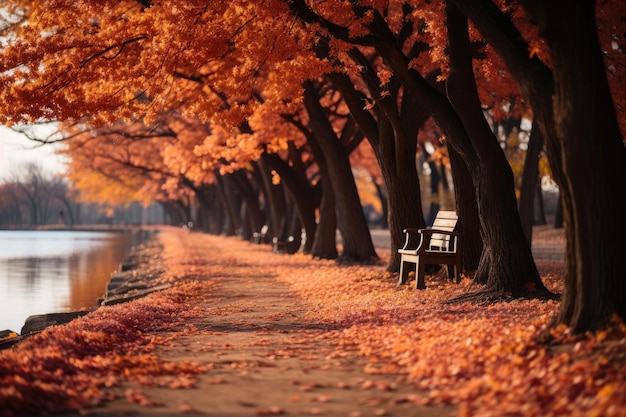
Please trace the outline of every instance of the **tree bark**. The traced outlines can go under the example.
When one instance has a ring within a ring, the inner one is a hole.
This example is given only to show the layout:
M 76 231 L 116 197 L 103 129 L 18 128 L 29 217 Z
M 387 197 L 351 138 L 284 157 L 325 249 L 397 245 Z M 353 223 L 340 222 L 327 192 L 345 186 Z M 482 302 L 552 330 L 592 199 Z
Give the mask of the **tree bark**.
M 623 266 L 620 258 L 624 252 L 626 221 L 614 200 L 616 191 L 625 189 L 626 152 L 619 131 L 598 41 L 595 20 L 594 2 L 590 0 L 578 2 L 526 0 L 522 2 L 539 26 L 549 46 L 553 67 L 553 72 L 536 57 L 528 57 L 528 46 L 507 16 L 487 0 L 453 0 L 479 29 L 503 60 L 516 80 L 524 97 L 533 107 L 535 118 L 542 130 L 553 176 L 559 187 L 566 235 L 565 278 L 565 291 L 556 323 L 564 323 L 577 333 L 596 329 L 606 324 L 614 313 L 625 319 L 626 284 L 623 278 Z
M 269 212 L 269 232 L 273 238 L 275 237 L 282 240 L 281 233 L 279 226 L 285 223 L 286 211 L 286 198 L 282 186 L 272 183 L 271 168 L 264 153 L 257 163 L 258 168 L 263 184 L 265 206 L 265 210 Z
M 626 252 L 626 218 L 620 205 L 615 203 L 615 193 L 626 188 L 626 153 L 607 79 L 603 56 L 598 39 L 595 18 L 595 1 L 583 0 L 574 3 L 563 1 L 544 2 L 527 0 L 522 2 L 533 17 L 537 20 L 550 49 L 555 87 L 554 104 L 554 115 L 556 138 L 561 145 L 561 164 L 566 179 L 560 192 L 567 195 L 564 211 L 568 238 L 566 250 L 567 265 L 565 277 L 565 290 L 556 323 L 565 323 L 576 333 L 597 329 L 606 325 L 615 313 L 624 320 L 626 316 L 626 284 L 621 256 Z
M 477 158 L 472 165 L 467 161 L 475 186 L 484 245 L 482 257 L 475 279 L 486 284 L 489 290 L 502 291 L 517 297 L 537 292 L 543 293 L 547 292 L 541 280 L 533 259 L 530 246 L 525 237 L 517 209 L 517 202 L 514 190 L 513 173 L 497 140 L 483 115 L 473 73 L 467 18 L 452 4 L 448 4 L 447 13 L 448 45 L 450 60 L 450 73 L 447 80 L 448 97 L 462 120 L 476 153 Z
M 538 167 L 540 151 L 543 147 L 543 137 L 538 125 L 534 123 L 532 127 L 524 164 L 521 189 L 520 193 L 519 210 L 523 229 L 529 245 L 532 243 L 532 229 L 534 222 L 534 203 L 539 181 L 539 172 Z
M 343 250 L 340 256 L 348 261 L 365 262 L 370 262 L 378 258 L 374 248 L 368 226 L 362 208 L 346 150 L 337 138 L 319 101 L 316 90 L 311 82 L 307 82 L 305 89 L 305 105 L 309 114 L 312 129 L 324 154 L 328 168 L 333 180 L 332 185 L 336 202 L 337 221 L 343 244 Z
M 315 214 L 316 204 L 314 198 L 313 188 L 304 177 L 303 178 L 294 171 L 295 161 L 292 161 L 292 166 L 282 159 L 276 154 L 268 154 L 264 153 L 261 159 L 281 176 L 281 181 L 287 188 L 292 197 L 299 218 L 305 230 L 307 237 L 307 242 L 305 243 L 304 252 L 309 253 L 315 238 L 317 226 L 315 220 Z
M 405 110 L 405 116 L 411 118 L 418 127 L 411 129 L 407 121 L 402 122 L 397 106 L 394 102 L 396 96 L 381 98 L 376 106 L 378 110 L 378 121 L 369 112 L 363 109 L 362 101 L 348 77 L 340 74 L 331 74 L 330 78 L 341 93 L 350 110 L 352 115 L 370 143 L 378 161 L 388 193 L 387 221 L 391 238 L 390 261 L 387 267 L 388 272 L 398 272 L 400 267 L 400 257 L 397 250 L 403 246 L 405 237 L 402 231 L 405 228 L 425 228 L 424 217 L 421 202 L 419 179 L 417 174 L 415 157 L 416 153 L 417 133 L 419 127 L 427 117 L 415 104 L 411 105 L 410 100 L 406 98 L 406 107 L 414 111 Z M 368 85 L 375 96 L 378 88 L 378 83 Z M 364 66 L 369 64 L 362 58 L 357 61 Z
M 337 259 L 339 255 L 337 249 L 336 233 L 337 231 L 337 217 L 335 207 L 336 203 L 330 175 L 324 155 L 315 136 L 311 135 L 308 139 L 309 146 L 310 146 L 319 169 L 319 174 L 320 180 L 316 185 L 312 194 L 316 196 L 315 201 L 319 201 L 319 214 L 317 227 L 315 237 L 312 243 L 311 253 L 314 258 L 325 259 Z
M 468 273 L 473 273 L 478 269 L 484 245 L 481 229 L 479 221 L 475 220 L 479 218 L 477 200 L 475 196 L 474 186 L 471 175 L 465 162 L 458 154 L 453 146 L 448 146 L 448 152 L 450 159 L 453 180 L 457 214 L 459 218 L 457 225 L 457 230 L 463 235 L 463 270 Z

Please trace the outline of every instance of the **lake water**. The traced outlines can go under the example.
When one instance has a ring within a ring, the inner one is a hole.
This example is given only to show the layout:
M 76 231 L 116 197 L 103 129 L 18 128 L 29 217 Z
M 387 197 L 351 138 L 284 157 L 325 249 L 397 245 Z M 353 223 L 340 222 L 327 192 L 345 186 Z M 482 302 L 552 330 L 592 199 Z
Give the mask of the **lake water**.
M 129 254 L 133 246 L 142 242 L 141 233 L 119 232 L 68 231 L 0 231 L 0 330 L 10 329 L 19 333 L 27 317 L 31 315 L 74 311 L 95 306 L 99 298 L 103 295 L 111 274 L 118 269 L 120 264 Z

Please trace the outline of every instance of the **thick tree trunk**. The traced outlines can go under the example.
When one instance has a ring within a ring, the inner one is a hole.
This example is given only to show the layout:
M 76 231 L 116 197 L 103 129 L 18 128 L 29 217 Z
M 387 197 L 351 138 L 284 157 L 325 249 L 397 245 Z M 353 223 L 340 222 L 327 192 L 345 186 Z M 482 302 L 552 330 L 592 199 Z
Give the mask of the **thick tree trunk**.
M 324 155 L 328 168 L 333 180 L 332 185 L 335 197 L 338 226 L 343 244 L 342 258 L 350 261 L 363 262 L 370 262 L 378 258 L 374 248 L 368 226 L 362 208 L 346 150 L 337 138 L 321 105 L 315 89 L 310 81 L 305 88 L 305 105 L 309 114 L 311 126 Z
M 393 154 L 393 150 L 385 152 L 385 143 L 394 143 L 392 129 L 385 129 L 386 120 L 384 116 L 379 122 L 380 128 L 380 143 L 376 144 L 375 150 L 377 154 L 388 193 L 388 221 L 391 239 L 391 257 L 386 271 L 393 272 L 398 272 L 400 268 L 400 257 L 397 250 L 404 245 L 405 237 L 403 232 L 404 228 L 425 228 L 424 216 L 421 203 L 419 180 L 415 164 L 416 144 L 416 138 L 412 142 L 406 141 L 407 150 L 398 154 L 402 161 L 397 161 Z M 408 167 L 399 172 L 395 169 L 399 164 Z
M 239 204 L 238 199 L 233 190 L 228 185 L 227 176 L 216 175 L 217 183 L 217 191 L 219 194 L 220 198 L 223 202 L 225 210 L 227 214 L 227 218 L 222 220 L 226 222 L 219 225 L 219 233 L 223 233 L 227 236 L 234 236 L 240 228 L 241 222 L 238 213 Z
M 377 191 L 377 194 L 380 200 L 382 209 L 382 213 L 380 222 L 379 226 L 384 229 L 389 229 L 389 225 L 388 218 L 389 214 L 388 199 L 388 194 L 384 187 L 375 180 L 373 178 L 373 182 Z
M 408 95 L 403 100 L 402 114 L 400 115 L 397 106 L 393 101 L 396 96 L 382 98 L 377 105 L 378 120 L 375 120 L 369 112 L 363 109 L 362 100 L 346 75 L 333 74 L 330 78 L 340 91 L 354 118 L 370 143 L 378 161 L 388 193 L 387 208 L 387 222 L 391 237 L 390 260 L 387 267 L 388 272 L 398 272 L 400 268 L 400 257 L 397 250 L 404 245 L 405 236 L 402 231 L 406 228 L 425 228 L 424 217 L 421 203 L 420 186 L 415 160 L 417 139 L 417 132 L 427 117 L 423 108 Z M 379 87 L 378 82 L 368 85 L 375 96 Z M 369 65 L 363 56 L 355 56 L 362 65 Z
M 483 249 L 483 240 L 481 231 L 480 222 L 475 220 L 479 218 L 477 200 L 475 196 L 475 190 L 471 175 L 464 160 L 458 154 L 453 146 L 448 146 L 448 152 L 450 159 L 453 180 L 457 214 L 459 218 L 457 225 L 457 230 L 463 235 L 463 270 L 466 272 L 473 272 L 478 269 Z
M 534 123 L 531 130 L 531 133 L 523 169 L 521 190 L 520 192 L 519 211 L 523 229 L 529 245 L 532 243 L 532 229 L 534 222 L 534 204 L 539 180 L 538 173 L 539 156 L 543 146 L 543 137 L 538 125 Z
M 236 188 L 231 185 L 231 179 L 230 181 L 231 174 L 223 175 L 216 175 L 220 195 L 226 204 L 226 211 L 228 214 L 228 223 L 224 227 L 224 234 L 227 236 L 234 236 L 241 227 L 241 218 L 239 214 L 239 210 L 241 205 L 241 198 L 236 192 Z
M 338 259 L 338 254 L 336 240 L 337 222 L 334 193 L 332 187 L 332 182 L 329 176 L 322 174 L 321 178 L 322 196 L 320 207 L 320 212 L 318 228 L 313 244 L 311 253 L 314 258 L 325 259 Z
M 542 188 L 541 181 L 538 181 L 535 187 L 534 202 L 534 206 L 533 225 L 547 225 L 545 206 Z M 561 200 L 557 200 L 557 202 Z
M 558 229 L 560 228 L 564 228 L 564 221 L 563 208 L 562 199 L 559 198 L 557 201 L 557 205 L 554 218 L 553 227 Z
M 513 173 L 504 154 L 483 115 L 473 74 L 467 19 L 454 5 L 450 4 L 447 11 L 448 45 L 451 69 L 447 81 L 448 97 L 462 120 L 477 155 L 477 161 L 466 161 L 474 182 L 484 245 L 482 257 L 475 279 L 479 282 L 486 283 L 489 290 L 508 293 L 515 297 L 523 296 L 535 292 L 547 292 L 541 280 L 533 259 L 530 246 L 525 237 L 517 209 L 517 202 L 514 190 Z
M 528 46 L 505 14 L 487 0 L 455 0 L 499 54 L 516 80 L 525 98 L 533 107 L 535 118 L 542 130 L 553 176 L 559 186 L 566 234 L 565 294 L 556 323 L 565 323 L 577 332 L 596 329 L 606 323 L 614 312 L 624 320 L 626 313 L 626 282 L 623 278 L 622 256 L 625 244 L 626 220 L 615 203 L 615 192 L 625 189 L 626 152 L 618 129 L 613 105 L 611 101 L 594 19 L 594 2 L 587 0 L 579 2 L 527 0 L 521 1 L 541 28 L 550 48 L 554 71 L 552 72 L 535 57 L 528 57 Z
M 212 234 L 218 235 L 226 232 L 226 227 L 225 225 L 227 220 L 226 211 L 226 202 L 224 196 L 220 191 L 220 187 L 217 183 L 209 185 L 207 188 L 206 195 L 209 209 L 208 216 L 208 232 Z
M 309 253 L 315 238 L 317 226 L 315 220 L 315 213 L 316 205 L 314 197 L 313 188 L 305 177 L 302 177 L 295 172 L 297 165 L 296 161 L 292 160 L 290 165 L 276 154 L 268 154 L 264 153 L 261 159 L 281 176 L 281 181 L 287 188 L 292 197 L 294 205 L 307 236 L 307 240 L 304 247 L 304 252 Z
M 314 158 L 318 166 L 320 179 L 313 190 L 314 200 L 319 202 L 319 211 L 318 222 L 315 237 L 312 243 L 311 253 L 314 258 L 327 259 L 338 259 L 336 232 L 337 232 L 337 221 L 334 192 L 332 186 L 332 182 L 324 155 L 315 136 L 311 135 L 308 139 L 309 145 L 314 155 Z
M 210 195 L 210 189 L 208 185 L 205 185 L 198 187 L 193 186 L 193 184 L 190 184 L 195 193 L 196 199 L 198 205 L 198 209 L 196 214 L 196 218 L 194 227 L 201 230 L 206 233 L 210 233 L 210 226 L 211 222 L 210 219 L 211 207 L 209 193 Z
M 539 20 L 543 35 L 549 45 L 555 82 L 554 115 L 557 137 L 562 147 L 562 165 L 566 180 L 561 193 L 568 194 L 571 204 L 564 206 L 568 237 L 566 252 L 568 264 L 565 277 L 565 289 L 557 322 L 566 324 L 576 332 L 598 329 L 607 324 L 613 314 L 626 319 L 626 282 L 621 257 L 626 251 L 626 219 L 621 206 L 615 203 L 615 195 L 626 188 L 626 154 L 607 80 L 603 56 L 598 40 L 595 19 L 595 1 L 583 0 L 574 3 L 563 1 L 543 2 L 530 0 L 524 2 L 535 18 Z
M 564 182 L 564 177 L 560 162 L 561 147 L 558 141 L 554 140 L 555 136 L 552 114 L 552 103 L 551 98 L 554 90 L 551 71 L 535 56 L 528 56 L 528 45 L 512 23 L 507 15 L 496 7 L 491 0 L 451 0 L 475 24 L 482 34 L 503 60 L 517 82 L 523 96 L 531 105 L 534 111 L 534 118 L 533 123 L 537 123 L 541 128 L 550 162 L 553 177 L 559 186 Z M 570 202 L 564 202 L 568 207 Z
M 242 236 L 244 240 L 252 240 L 252 231 L 260 231 L 264 223 L 264 217 L 259 204 L 259 196 L 257 191 L 253 187 L 247 174 L 244 170 L 238 170 L 228 176 L 229 182 L 237 192 L 245 204 L 245 213 L 244 215 L 249 223 L 250 229 L 242 228 Z

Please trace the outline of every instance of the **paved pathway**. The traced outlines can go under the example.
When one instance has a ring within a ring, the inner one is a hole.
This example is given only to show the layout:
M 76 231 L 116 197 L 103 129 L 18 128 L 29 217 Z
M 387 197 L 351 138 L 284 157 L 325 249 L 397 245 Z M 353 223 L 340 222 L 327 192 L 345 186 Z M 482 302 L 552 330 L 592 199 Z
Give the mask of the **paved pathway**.
M 201 317 L 191 322 L 199 331 L 176 335 L 175 343 L 158 349 L 159 356 L 176 361 L 187 360 L 201 363 L 210 369 L 206 374 L 201 375 L 195 388 L 178 390 L 126 383 L 111 390 L 120 397 L 89 413 L 93 416 L 164 416 L 194 413 L 217 417 L 284 415 L 293 416 L 309 416 L 314 415 L 344 417 L 384 416 L 411 417 L 442 417 L 455 415 L 455 407 L 420 407 L 411 402 L 419 393 L 399 374 L 373 374 L 366 372 L 366 362 L 347 346 L 339 350 L 330 337 L 332 329 L 307 317 L 309 307 L 284 283 L 277 279 L 280 274 L 311 266 L 309 259 L 268 253 L 265 245 L 247 245 L 245 253 L 241 249 L 242 242 L 237 242 L 237 252 L 217 237 L 193 232 L 182 242 L 194 259 L 193 264 L 185 260 L 186 269 L 193 270 L 199 279 L 206 279 L 215 284 L 198 307 L 202 309 Z M 129 389 L 137 390 L 159 406 L 147 407 L 129 402 L 123 393 Z M 283 260 L 291 265 L 279 265 Z

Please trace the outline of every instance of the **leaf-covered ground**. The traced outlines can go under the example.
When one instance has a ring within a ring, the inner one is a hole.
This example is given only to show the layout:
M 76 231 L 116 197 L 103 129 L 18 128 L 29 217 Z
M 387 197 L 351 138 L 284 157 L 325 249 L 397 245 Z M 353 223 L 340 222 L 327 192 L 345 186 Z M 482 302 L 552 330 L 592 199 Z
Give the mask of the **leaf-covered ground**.
M 175 284 L 172 288 L 129 303 L 101 308 L 64 326 L 53 327 L 0 353 L 0 414 L 10 416 L 30 413 L 79 411 L 91 414 L 138 411 L 144 415 L 172 410 L 180 414 L 277 415 L 408 416 L 412 415 L 543 416 L 626 416 L 626 325 L 617 322 L 611 329 L 578 337 L 570 336 L 565 328 L 554 331 L 557 343 L 547 347 L 534 342 L 559 307 L 556 301 L 522 300 L 490 305 L 441 303 L 466 291 L 469 279 L 457 286 L 441 276 L 427 276 L 427 290 L 414 290 L 411 285 L 397 287 L 395 277 L 384 273 L 384 266 L 339 266 L 333 261 L 312 260 L 309 256 L 273 254 L 267 245 L 255 245 L 236 239 L 167 229 L 159 234 L 159 244 L 144 248 L 155 253 L 145 271 L 164 271 L 159 280 Z M 537 262 L 547 287 L 560 293 L 561 262 Z

